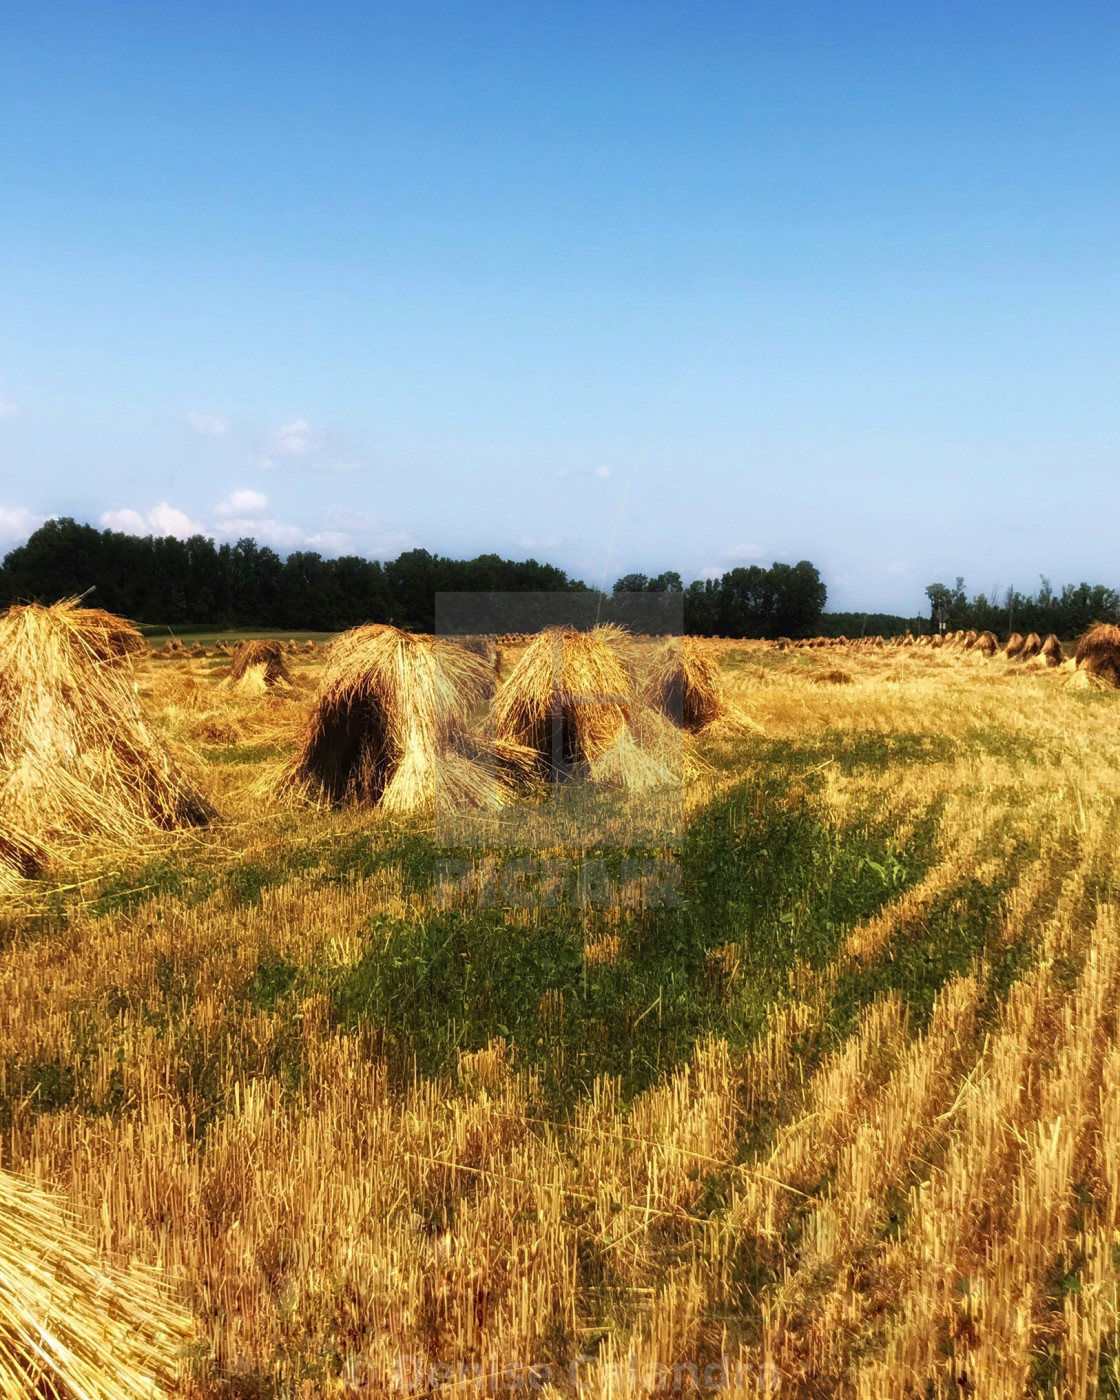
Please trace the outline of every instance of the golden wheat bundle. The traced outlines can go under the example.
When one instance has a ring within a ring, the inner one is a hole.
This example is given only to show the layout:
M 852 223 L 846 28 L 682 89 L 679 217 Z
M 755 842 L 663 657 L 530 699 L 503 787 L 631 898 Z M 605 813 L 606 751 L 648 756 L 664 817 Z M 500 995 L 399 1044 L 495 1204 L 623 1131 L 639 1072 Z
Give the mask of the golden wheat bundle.
M 607 753 L 621 737 L 629 718 L 633 696 L 632 678 L 613 645 L 624 641 L 625 635 L 618 627 L 602 626 L 585 633 L 555 626 L 536 634 L 514 666 L 497 697 L 494 708 L 495 731 L 499 741 L 519 745 L 536 753 L 547 767 L 555 758 L 566 765 L 592 761 Z
M 8 877 L 33 878 L 40 873 L 45 862 L 45 853 L 35 840 L 25 832 L 16 828 L 9 822 L 0 834 L 0 870 Z
M 120 617 L 98 608 L 82 607 L 80 611 L 82 633 L 84 645 L 102 661 L 108 662 L 121 661 L 128 657 L 145 653 L 148 648 L 147 641 L 133 625 Z M 77 606 L 76 600 L 68 600 L 58 606 Z
M 1009 659 L 1016 659 L 1022 650 L 1024 643 L 1024 639 L 1022 635 L 1016 632 L 1012 632 L 1009 637 L 1006 644 L 1003 649 L 1004 655 Z
M 419 811 L 497 806 L 506 790 L 470 749 L 471 713 L 486 695 L 491 670 L 484 659 L 446 641 L 375 624 L 351 629 L 331 646 L 314 709 L 305 730 L 301 749 L 282 773 L 281 786 L 333 804 L 376 805 L 399 816 Z
M 1021 661 L 1030 661 L 1041 653 L 1043 644 L 1041 639 L 1037 633 L 1031 632 L 1025 638 L 1016 658 Z
M 842 685 L 851 684 L 853 679 L 849 673 L 839 669 L 831 669 L 814 674 L 810 679 L 817 684 L 833 684 Z
M 1055 634 L 1051 633 L 1046 638 L 1041 647 L 1039 655 L 1047 667 L 1053 668 L 1062 665 L 1065 659 L 1064 653 L 1061 642 Z
M 275 688 L 285 688 L 291 686 L 291 676 L 286 666 L 282 644 L 274 639 L 254 639 L 240 644 L 233 656 L 227 683 L 240 692 L 248 694 L 259 694 Z
M 0 1171 L 0 1398 L 20 1400 L 35 1396 L 63 1400 L 155 1400 L 179 1381 L 185 1349 L 192 1336 L 191 1322 L 150 1273 L 106 1272 L 94 1247 L 77 1228 L 60 1201 L 39 1188 L 8 1173 Z
M 47 853 L 25 833 L 17 830 L 9 824 L 7 829 L 0 833 L 0 895 L 10 895 L 19 891 L 25 880 L 35 878 L 41 874 L 47 859 Z
M 316 645 L 313 639 L 308 639 L 304 644 L 302 650 L 304 654 L 311 655 L 316 652 Z
M 1086 632 L 1078 642 L 1075 657 L 1076 668 L 1091 675 L 1111 688 L 1120 688 L 1120 627 L 1110 624 L 1097 624 Z
M 697 732 L 721 718 L 727 709 L 720 667 L 714 656 L 693 637 L 673 638 L 656 652 L 644 676 L 639 695 L 643 703 L 665 715 L 689 732 Z
M 975 651 L 984 657 L 991 658 L 1000 650 L 998 640 L 992 631 L 985 630 L 979 634 L 974 647 Z
M 978 639 L 979 635 L 977 631 L 970 629 L 963 636 L 963 649 L 967 651 L 973 649 Z
M 680 752 L 680 732 L 669 742 L 663 715 L 642 704 L 635 692 L 632 671 L 622 657 L 632 643 L 629 634 L 614 625 L 601 625 L 585 633 L 555 626 L 533 637 L 498 692 L 492 712 L 497 743 L 520 755 L 529 755 L 537 776 L 555 777 L 582 772 L 595 781 L 637 792 L 673 780 L 674 772 L 663 760 L 664 741 L 673 743 Z
M 126 840 L 150 831 L 205 823 L 214 811 L 182 775 L 167 750 L 148 727 L 118 644 L 107 648 L 104 616 L 87 623 L 87 611 L 71 599 L 49 607 L 38 605 L 16 606 L 0 617 L 0 828 L 16 827 L 46 846 L 92 837 Z M 129 624 L 115 618 L 117 632 L 127 632 Z

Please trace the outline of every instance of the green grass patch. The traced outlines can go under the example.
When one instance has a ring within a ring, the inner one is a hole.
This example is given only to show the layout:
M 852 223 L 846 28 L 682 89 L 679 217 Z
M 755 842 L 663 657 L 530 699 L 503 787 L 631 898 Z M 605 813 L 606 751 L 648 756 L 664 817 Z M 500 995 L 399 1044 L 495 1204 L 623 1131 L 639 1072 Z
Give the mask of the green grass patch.
M 191 877 L 185 869 L 161 857 L 135 869 L 113 873 L 103 878 L 91 903 L 89 913 L 97 918 L 133 910 L 147 900 L 169 896 L 177 898 L 183 896 Z
M 891 847 L 889 831 L 857 826 L 841 833 L 827 825 L 808 786 L 774 771 L 766 780 L 755 777 L 694 822 L 676 859 L 680 872 L 677 906 L 625 912 L 620 919 L 564 901 L 539 903 L 528 915 L 486 905 L 432 913 L 416 922 L 377 919 L 369 929 L 371 948 L 356 966 L 339 975 L 331 991 L 335 1018 L 346 1026 L 376 1025 L 395 1074 L 437 1075 L 453 1070 L 458 1051 L 479 1049 L 496 1035 L 510 1040 L 521 1063 L 536 1066 L 553 1109 L 566 1107 L 602 1073 L 618 1075 L 628 1096 L 688 1059 L 698 1039 L 714 1032 L 737 1044 L 754 1038 L 764 1024 L 767 1005 L 783 995 L 795 959 L 826 966 L 848 930 L 924 874 L 931 848 L 932 829 L 918 833 L 904 857 Z M 617 960 L 591 965 L 583 957 L 585 940 L 616 932 L 621 946 Z M 615 879 L 638 852 L 587 852 Z M 420 887 L 437 855 L 435 848 L 412 851 L 411 871 Z M 730 964 L 722 953 L 713 966 L 708 954 L 734 944 Z
M 290 747 L 271 745 L 234 744 L 236 745 L 210 746 L 204 748 L 203 753 L 206 761 L 213 764 L 236 765 L 250 765 L 284 757 L 292 751 Z

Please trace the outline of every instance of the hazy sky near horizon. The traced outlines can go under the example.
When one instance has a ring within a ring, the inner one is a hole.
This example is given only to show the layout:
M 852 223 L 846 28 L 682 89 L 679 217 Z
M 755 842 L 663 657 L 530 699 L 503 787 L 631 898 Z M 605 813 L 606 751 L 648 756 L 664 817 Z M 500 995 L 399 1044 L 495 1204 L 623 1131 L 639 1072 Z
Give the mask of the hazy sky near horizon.
M 1096 523 L 1120 515 L 1120 144 L 1120 10 L 1103 4 L 565 3 L 136 3 L 8 0 L 0 20 L 0 551 L 20 541 L 46 516 L 63 514 L 138 532 L 190 532 L 386 558 L 416 544 L 451 555 L 538 556 L 593 582 L 675 567 L 688 579 L 744 563 L 810 558 L 823 570 L 833 607 L 914 612 L 929 581 L 963 575 L 971 592 L 1086 579 L 1120 585 L 1115 545 Z

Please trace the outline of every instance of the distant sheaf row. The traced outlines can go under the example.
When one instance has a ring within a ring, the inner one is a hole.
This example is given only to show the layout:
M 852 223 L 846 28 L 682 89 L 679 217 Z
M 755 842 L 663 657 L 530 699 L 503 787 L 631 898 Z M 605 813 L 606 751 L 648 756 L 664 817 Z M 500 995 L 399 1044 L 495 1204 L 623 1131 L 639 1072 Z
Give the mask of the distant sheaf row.
M 150 648 L 150 654 L 155 658 L 178 659 L 195 659 L 229 657 L 250 644 L 244 640 L 230 642 L 218 641 L 211 649 L 197 642 L 188 647 L 177 637 L 172 637 L 166 643 Z M 316 654 L 318 650 L 316 643 L 309 639 L 301 645 L 293 638 L 286 643 L 275 642 L 275 646 L 285 654 L 311 656 Z
M 901 648 L 922 648 L 972 653 L 988 658 L 1000 657 L 1015 662 L 1032 662 L 1042 668 L 1071 670 L 1092 678 L 1106 687 L 1120 689 L 1120 627 L 1110 624 L 1096 624 L 1078 640 L 1073 656 L 1068 658 L 1058 637 L 1050 633 L 1044 640 L 1034 631 L 1025 636 L 1013 632 L 1003 645 L 992 631 L 958 631 L 942 634 L 924 634 L 915 638 L 910 632 L 887 640 L 880 636 L 856 639 L 819 637 L 794 641 L 788 638 L 779 638 L 772 645 L 781 650 L 848 648 L 855 650 Z

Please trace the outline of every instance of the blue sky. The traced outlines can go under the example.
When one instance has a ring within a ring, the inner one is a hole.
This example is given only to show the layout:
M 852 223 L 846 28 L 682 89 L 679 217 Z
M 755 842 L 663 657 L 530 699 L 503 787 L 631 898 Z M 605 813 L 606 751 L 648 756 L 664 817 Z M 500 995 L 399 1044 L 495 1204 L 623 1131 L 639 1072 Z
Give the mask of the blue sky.
M 743 563 L 812 558 L 830 585 L 830 606 L 915 610 L 928 581 L 964 575 L 972 591 L 1084 579 L 1120 584 L 1114 541 L 1095 522 L 1120 512 L 1120 259 L 1120 11 L 1101 5 L 576 4 L 96 3 L 7 2 L 0 39 L 0 549 L 55 513 L 132 529 L 254 535 L 278 547 L 390 556 L 414 544 L 457 556 L 488 550 L 547 559 L 588 580 L 677 567 L 688 579 Z

